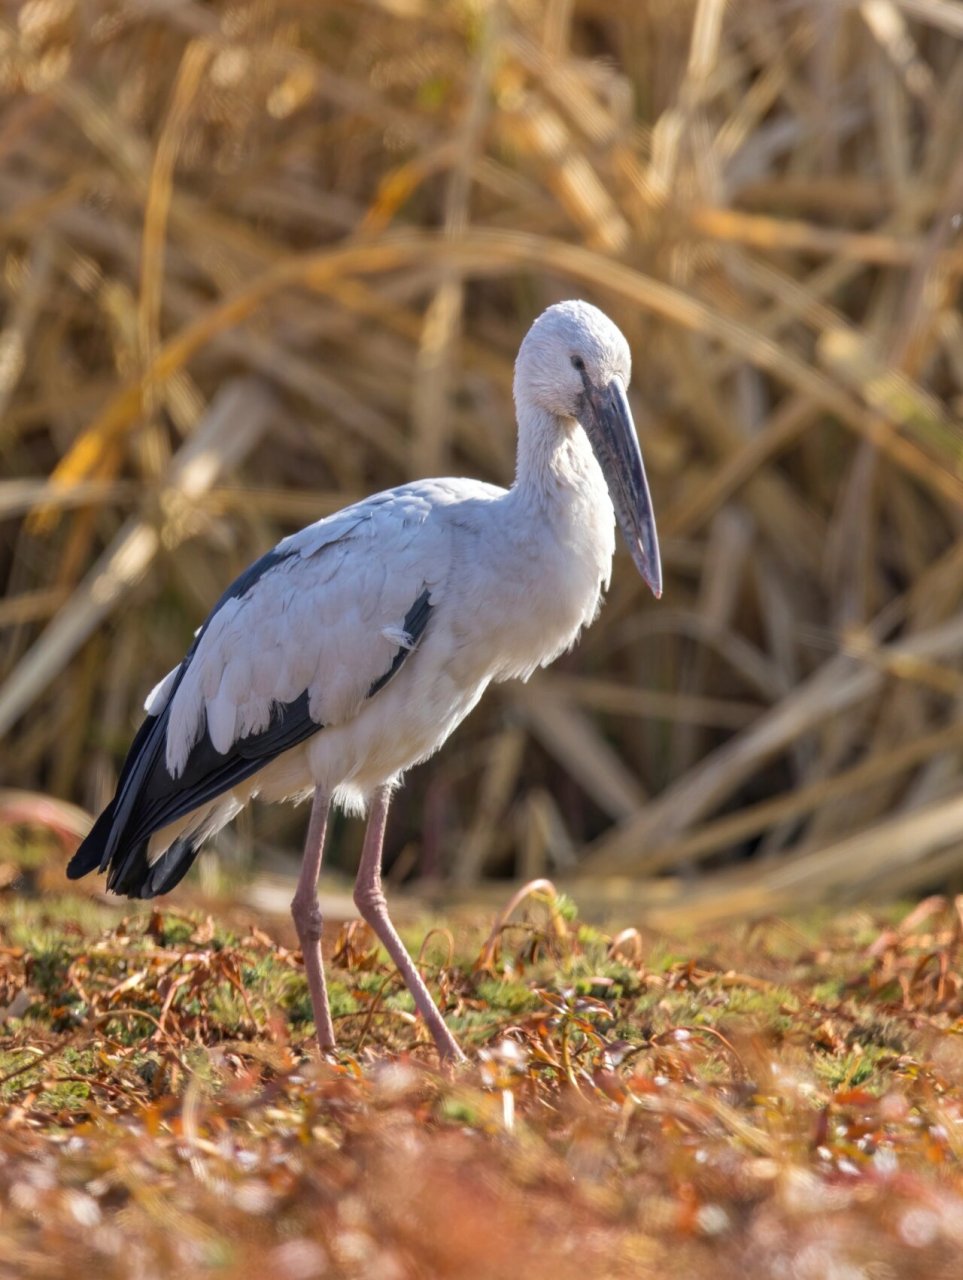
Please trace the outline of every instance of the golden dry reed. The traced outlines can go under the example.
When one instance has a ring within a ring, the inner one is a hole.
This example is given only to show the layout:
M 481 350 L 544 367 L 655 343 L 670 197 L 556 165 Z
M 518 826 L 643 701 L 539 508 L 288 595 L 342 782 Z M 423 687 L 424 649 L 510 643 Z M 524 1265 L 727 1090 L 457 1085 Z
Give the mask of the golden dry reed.
M 622 559 L 605 612 L 574 654 L 528 685 L 499 688 L 430 767 L 413 776 L 392 835 L 400 871 L 444 875 L 471 894 L 492 873 L 577 879 L 582 906 L 626 899 L 625 877 L 651 878 L 629 896 L 660 921 L 769 912 L 827 895 L 906 891 L 954 877 L 963 862 L 961 674 L 963 642 L 963 328 L 958 299 L 963 263 L 963 19 L 951 0 L 723 4 L 723 0 L 392 0 L 141 5 L 126 0 L 27 0 L 0 13 L 0 774 L 4 783 L 97 807 L 108 796 L 145 692 L 177 659 L 222 585 L 280 535 L 377 488 L 448 469 L 508 484 L 513 470 L 512 359 L 528 323 L 551 300 L 582 294 L 608 310 L 629 335 L 636 365 L 632 396 L 664 539 L 667 587 L 658 605 Z M 294 844 L 300 820 L 275 810 L 225 840 L 228 848 Z

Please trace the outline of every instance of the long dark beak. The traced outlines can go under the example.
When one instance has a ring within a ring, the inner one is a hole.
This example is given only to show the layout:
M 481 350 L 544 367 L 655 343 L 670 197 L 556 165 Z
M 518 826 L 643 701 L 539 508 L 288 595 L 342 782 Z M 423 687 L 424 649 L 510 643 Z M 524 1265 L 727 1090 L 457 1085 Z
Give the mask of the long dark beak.
M 595 388 L 587 380 L 583 396 L 584 412 L 579 416 L 607 482 L 618 523 L 638 570 L 657 599 L 662 594 L 662 575 L 655 518 L 639 445 L 623 381 L 617 376 L 603 388 Z

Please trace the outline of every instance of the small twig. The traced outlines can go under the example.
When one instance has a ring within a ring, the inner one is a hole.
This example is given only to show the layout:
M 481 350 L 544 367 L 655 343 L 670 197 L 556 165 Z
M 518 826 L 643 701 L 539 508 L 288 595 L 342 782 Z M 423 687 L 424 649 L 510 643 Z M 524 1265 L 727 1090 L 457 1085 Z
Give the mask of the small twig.
M 355 1052 L 360 1053 L 367 1035 L 371 1027 L 373 1020 L 386 989 L 397 980 L 397 974 L 389 973 L 383 980 L 376 993 L 368 1010 L 360 1031 L 357 1046 Z
M 423 938 L 418 954 L 417 961 L 418 967 L 422 965 L 428 944 L 436 936 L 443 937 L 447 943 L 448 950 L 444 968 L 450 968 L 454 959 L 455 945 L 452 931 L 446 927 L 437 926 L 430 929 Z
M 494 963 L 501 934 L 514 910 L 528 897 L 537 896 L 546 899 L 551 908 L 559 896 L 553 883 L 545 878 L 538 878 L 530 881 L 516 891 L 497 917 L 474 965 L 476 971 L 490 969 Z M 552 917 L 557 929 L 556 913 L 552 910 Z

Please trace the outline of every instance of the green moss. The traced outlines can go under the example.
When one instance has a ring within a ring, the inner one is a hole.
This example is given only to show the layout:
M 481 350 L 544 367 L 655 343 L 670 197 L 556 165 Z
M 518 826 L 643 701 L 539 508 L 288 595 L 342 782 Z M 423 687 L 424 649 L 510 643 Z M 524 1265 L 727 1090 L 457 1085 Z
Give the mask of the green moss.
M 285 984 L 278 998 L 268 1007 L 279 1008 L 289 1023 L 295 1028 L 313 1024 L 313 1011 L 306 979 L 296 974 L 290 974 L 291 981 Z M 332 1018 L 337 1020 L 357 1013 L 362 1007 L 345 984 L 329 977 L 327 987 Z M 264 992 L 258 992 L 259 998 L 264 1000 Z
M 677 965 L 686 963 L 692 956 L 671 950 L 664 942 L 656 942 L 647 956 L 645 962 L 647 970 L 655 975 L 665 973 Z
M 441 1118 L 451 1123 L 463 1124 L 472 1127 L 477 1127 L 481 1119 L 480 1110 L 475 1100 L 462 1096 L 453 1094 L 445 1096 L 441 1100 L 439 1109 Z
M 36 1108 L 47 1110 L 55 1113 L 86 1110 L 94 1091 L 89 1084 L 76 1080 L 70 1080 L 49 1084 L 37 1094 L 35 1104 Z
M 611 960 L 605 955 L 597 959 L 586 953 L 562 967 L 562 971 L 570 980 L 579 994 L 601 999 L 617 999 L 637 993 L 642 988 L 639 972 L 631 969 L 620 960 Z
M 392 973 L 386 974 L 377 970 L 353 971 L 352 978 L 355 987 L 363 993 L 373 996 L 380 995 L 391 987 L 392 983 L 401 981 L 400 975 Z
M 839 1054 L 818 1052 L 812 1056 L 816 1075 L 834 1090 L 858 1087 L 883 1088 L 888 1071 L 881 1072 L 881 1066 L 887 1066 L 892 1059 L 892 1052 L 870 1045 Z
M 208 1007 L 207 1011 L 225 1038 L 234 1038 L 242 1032 L 249 1032 L 251 1028 L 251 1021 L 239 992 L 231 985 L 222 982 L 207 993 Z
M 554 909 L 563 920 L 570 924 L 574 923 L 577 919 L 578 915 L 578 907 L 574 900 L 566 894 L 563 893 L 558 895 L 554 902 Z
M 413 1013 L 415 1012 L 414 1000 L 407 988 L 401 987 L 388 991 L 382 996 L 381 1007 L 390 1010 Z
M 60 1004 L 77 1003 L 80 997 L 67 983 L 67 972 L 77 953 L 73 949 L 47 941 L 47 945 L 32 950 L 30 957 L 29 974 L 31 985 L 39 991 L 47 1002 L 55 1002 Z
M 727 1015 L 744 1017 L 760 1027 L 781 1035 L 788 1034 L 799 1025 L 800 1003 L 796 995 L 787 988 L 780 987 L 764 990 L 748 987 L 735 986 L 725 990 L 724 1011 Z
M 191 942 L 196 928 L 195 924 L 189 920 L 161 913 L 158 930 L 154 937 L 157 944 L 167 947 L 184 946 Z
M 125 901 L 115 907 L 77 895 L 49 895 L 39 899 L 16 896 L 0 898 L 0 927 L 10 945 L 22 946 L 30 951 L 57 943 L 63 946 L 65 930 L 77 938 L 85 934 L 98 932 L 116 925 L 131 905 Z
M 499 1012 L 514 1015 L 534 1009 L 540 1002 L 527 983 L 510 979 L 484 978 L 476 983 L 476 996 L 493 1012 Z
M 848 981 L 843 975 L 832 977 L 813 983 L 811 990 L 813 999 L 820 1004 L 829 1004 L 839 1001 L 842 997 Z
M 359 1012 L 361 1006 L 344 983 L 336 981 L 328 981 L 328 988 L 329 1001 L 333 1018 L 351 1015 Z M 305 996 L 307 997 L 307 987 L 305 982 Z M 310 1009 L 310 1002 L 308 998 L 308 1006 Z

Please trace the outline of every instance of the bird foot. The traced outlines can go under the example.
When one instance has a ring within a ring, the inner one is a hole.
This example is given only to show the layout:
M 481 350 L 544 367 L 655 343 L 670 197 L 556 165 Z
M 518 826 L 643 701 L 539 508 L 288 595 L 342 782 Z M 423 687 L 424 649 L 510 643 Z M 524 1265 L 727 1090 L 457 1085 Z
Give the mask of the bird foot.
M 439 1013 L 436 1018 L 430 1019 L 429 1026 L 438 1053 L 440 1064 L 444 1070 L 448 1071 L 467 1064 L 469 1060 L 448 1029 Z

